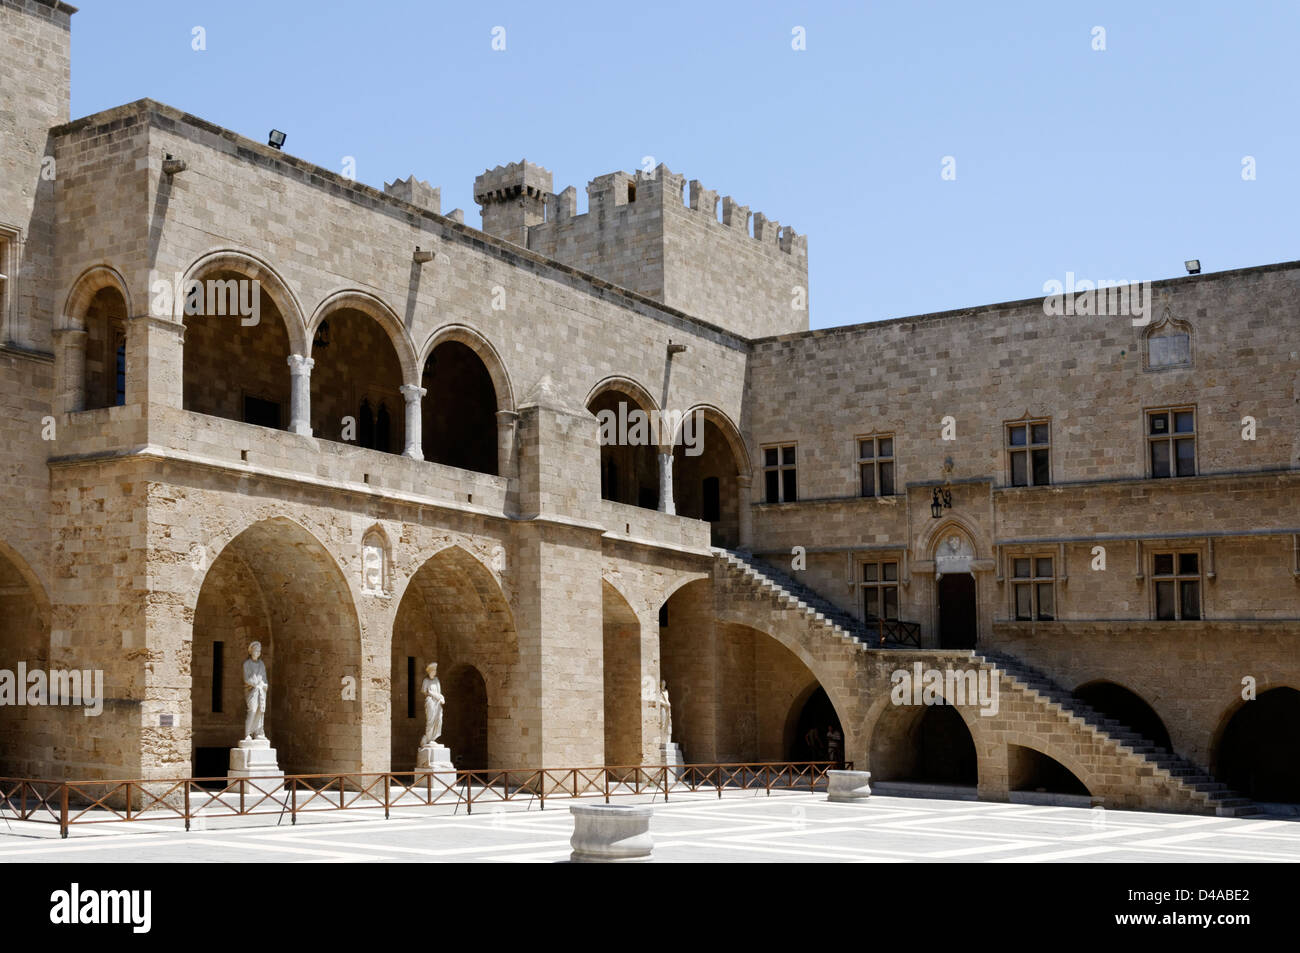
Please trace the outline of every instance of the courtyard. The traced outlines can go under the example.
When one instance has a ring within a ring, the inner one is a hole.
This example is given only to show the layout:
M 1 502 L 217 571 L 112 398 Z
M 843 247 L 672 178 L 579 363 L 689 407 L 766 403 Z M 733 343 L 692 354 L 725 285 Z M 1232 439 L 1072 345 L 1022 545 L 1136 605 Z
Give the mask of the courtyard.
M 652 827 L 655 863 L 949 862 L 1042 863 L 1046 862 L 1163 863 L 1300 862 L 1300 823 L 1285 820 L 1209 817 L 1054 806 L 886 796 L 875 796 L 860 804 L 829 804 L 824 793 L 703 792 L 656 800 Z M 177 823 L 140 823 L 75 826 L 66 840 L 59 839 L 57 827 L 10 821 L 0 832 L 0 862 L 145 863 L 170 862 L 228 863 L 425 862 L 549 863 L 568 861 L 573 820 L 565 801 L 543 810 L 519 801 L 468 816 L 448 808 L 396 809 L 388 821 L 363 812 L 342 812 L 303 818 L 294 827 L 269 817 L 252 827 L 248 818 L 209 822 L 206 829 L 183 832 Z M 647 797 L 619 801 L 650 803 Z

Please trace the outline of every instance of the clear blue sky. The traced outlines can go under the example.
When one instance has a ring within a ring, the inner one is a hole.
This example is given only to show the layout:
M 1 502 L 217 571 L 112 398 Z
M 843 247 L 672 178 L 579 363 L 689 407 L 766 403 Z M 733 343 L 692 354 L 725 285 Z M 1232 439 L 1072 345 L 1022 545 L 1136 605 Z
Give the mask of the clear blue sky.
M 83 0 L 73 22 L 73 117 L 149 96 L 261 141 L 272 126 L 287 131 L 286 151 L 336 171 L 353 155 L 358 180 L 374 186 L 411 172 L 442 188 L 443 210 L 463 207 L 470 225 L 480 224 L 471 181 L 487 167 L 525 157 L 553 171 L 556 189 L 575 185 L 584 211 L 586 181 L 614 169 L 636 170 L 646 155 L 809 236 L 812 324 L 825 327 L 1037 296 L 1049 279 L 1156 279 L 1183 274 L 1183 259 L 1199 256 L 1207 272 L 1300 258 L 1300 54 L 1300 2 L 1100 2 L 912 3 L 431 3 L 403 0 L 370 3 L 285 0 Z M 493 27 L 505 26 L 506 51 L 492 50 Z M 806 51 L 790 48 L 795 26 L 806 28 Z M 940 178 L 944 156 L 955 157 L 956 180 Z M 195 25 L 206 30 L 206 51 L 191 49 Z M 1094 26 L 1105 27 L 1105 51 L 1092 50 Z M 1255 157 L 1256 180 L 1242 179 L 1244 156 Z

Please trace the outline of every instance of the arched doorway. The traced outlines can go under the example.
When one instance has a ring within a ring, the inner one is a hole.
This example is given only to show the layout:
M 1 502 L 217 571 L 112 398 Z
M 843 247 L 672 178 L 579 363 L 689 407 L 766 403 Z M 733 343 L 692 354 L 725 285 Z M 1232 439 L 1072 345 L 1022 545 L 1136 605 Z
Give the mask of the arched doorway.
M 658 435 L 654 425 L 657 415 L 651 416 L 657 409 L 646 396 L 638 396 L 634 385 L 615 382 L 602 386 L 588 404 L 588 410 L 596 417 L 600 447 L 600 482 L 602 499 L 657 510 L 659 503 Z
M 978 758 L 972 735 L 964 719 L 956 709 L 948 705 L 914 706 L 891 706 L 883 710 L 872 733 L 870 752 L 870 768 L 874 780 L 917 782 L 974 787 L 978 778 Z
M 844 732 L 838 716 L 824 688 L 816 683 L 806 698 L 800 700 L 792 712 L 793 727 L 787 742 L 787 760 L 799 762 L 828 760 L 830 756 L 831 731 L 839 735 L 837 762 L 844 760 Z
M 472 665 L 465 664 L 453 669 L 444 683 L 447 702 L 444 713 L 443 743 L 451 749 L 453 765 L 459 770 L 480 770 L 489 768 L 488 696 L 485 680 L 477 668 Z
M 976 586 L 974 576 L 968 573 L 950 573 L 943 576 L 937 583 L 938 607 L 939 647 L 949 649 L 968 649 L 976 646 L 978 628 Z
M 1287 687 L 1279 687 L 1264 692 L 1255 699 L 1242 702 L 1225 727 L 1215 751 L 1214 776 L 1234 790 L 1256 801 L 1300 804 L 1300 691 Z
M 1073 696 L 1108 717 L 1114 719 L 1156 745 L 1168 750 L 1172 750 L 1170 735 L 1162 720 L 1153 708 L 1137 694 L 1122 686 L 1112 682 L 1101 680 L 1082 684 L 1073 691 Z
M 497 395 L 491 377 L 481 358 L 471 347 L 457 340 L 449 340 L 437 345 L 427 358 L 422 371 L 422 387 L 427 391 L 422 401 L 423 453 L 426 460 L 455 467 L 494 475 L 498 474 Z
M 450 748 L 454 765 L 467 768 L 516 767 L 535 764 L 536 738 L 521 735 L 508 704 L 517 692 L 518 642 L 510 609 L 495 575 L 468 550 L 457 545 L 444 548 L 425 561 L 408 581 L 394 618 L 390 668 L 392 690 L 390 763 L 393 771 L 413 770 L 424 725 L 424 706 L 416 697 L 428 662 L 437 662 L 445 700 L 442 744 Z
M 329 551 L 308 531 L 290 520 L 278 518 L 253 524 L 229 542 L 207 570 L 195 607 L 190 650 L 193 768 L 197 777 L 223 777 L 227 771 L 229 751 L 244 735 L 245 719 L 242 668 L 250 643 L 260 641 L 270 686 L 265 732 L 278 753 L 280 768 L 291 774 L 358 771 L 362 764 L 361 698 L 346 698 L 340 687 L 345 676 L 359 680 L 361 660 L 360 630 L 349 589 Z

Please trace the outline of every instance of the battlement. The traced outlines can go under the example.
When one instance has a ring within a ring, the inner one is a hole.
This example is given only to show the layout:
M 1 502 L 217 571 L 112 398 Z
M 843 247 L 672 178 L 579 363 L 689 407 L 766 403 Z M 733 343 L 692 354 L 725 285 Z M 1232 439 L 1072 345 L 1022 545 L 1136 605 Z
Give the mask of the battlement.
M 739 333 L 756 337 L 807 329 L 807 237 L 728 196 L 710 190 L 661 164 L 651 170 L 616 171 L 595 177 L 587 185 L 588 210 L 578 215 L 577 190 L 570 185 L 558 193 L 551 192 L 551 172 L 523 160 L 487 171 L 475 181 L 475 198 L 483 208 L 484 230 L 570 265 Z
M 417 180 L 413 174 L 404 179 L 396 179 L 393 183 L 384 183 L 384 192 L 397 198 L 437 214 L 441 214 L 440 188 L 431 187 L 427 181 Z

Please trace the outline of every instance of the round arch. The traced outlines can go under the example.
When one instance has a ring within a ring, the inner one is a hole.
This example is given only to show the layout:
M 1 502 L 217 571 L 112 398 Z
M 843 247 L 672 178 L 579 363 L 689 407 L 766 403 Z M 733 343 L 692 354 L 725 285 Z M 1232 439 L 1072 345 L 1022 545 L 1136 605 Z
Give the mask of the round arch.
M 453 763 L 467 768 L 513 767 L 534 763 L 535 740 L 521 735 L 509 707 L 530 674 L 520 671 L 518 637 L 508 599 L 496 575 L 472 551 L 459 543 L 450 543 L 420 559 L 416 568 L 394 584 L 395 611 L 391 633 L 391 762 L 393 770 L 410 770 L 414 763 L 423 726 L 423 708 L 412 699 L 429 662 L 437 662 L 446 700 L 443 743 L 450 748 Z M 454 678 L 471 669 L 483 684 L 474 683 L 475 701 L 455 697 Z M 478 763 L 490 755 L 491 763 Z
M 1258 688 L 1253 699 L 1236 699 L 1221 719 L 1211 751 L 1211 770 L 1215 777 L 1240 793 L 1257 801 L 1281 803 L 1300 803 L 1300 690 L 1291 685 L 1278 684 Z
M 401 319 L 389 306 L 374 294 L 357 289 L 343 289 L 330 294 L 318 305 L 307 324 L 306 331 L 306 341 L 311 342 L 319 326 L 330 314 L 342 310 L 355 310 L 368 316 L 382 327 L 393 347 L 401 369 L 402 384 L 419 386 L 421 365 L 416 358 L 415 348 Z
M 1037 737 L 1019 732 L 1007 732 L 1004 738 L 1008 746 L 1017 746 L 1034 752 L 1056 763 L 1068 771 L 1090 793 L 1100 790 L 1104 787 L 1103 781 L 1066 751 L 1050 750 Z
M 135 314 L 127 284 L 121 273 L 111 266 L 101 264 L 89 268 L 82 272 L 74 282 L 65 301 L 63 312 L 64 329 L 85 330 L 85 314 L 95 296 L 105 288 L 112 288 L 118 291 L 124 302 L 128 316 Z
M 184 280 L 202 280 L 204 276 L 222 272 L 238 273 L 249 280 L 257 280 L 260 288 L 271 297 L 281 315 L 290 346 L 290 354 L 310 355 L 310 338 L 307 332 L 303 310 L 297 297 L 279 273 L 264 260 L 245 251 L 224 248 L 209 252 L 194 261 L 185 272 Z M 174 304 L 174 319 L 183 319 L 183 296 L 178 296 Z
M 660 413 L 660 406 L 648 389 L 633 378 L 620 375 L 612 375 L 601 380 L 589 391 L 582 405 L 589 408 L 594 401 L 602 395 L 610 391 L 622 393 L 633 398 L 647 412 Z
M 305 526 L 285 516 L 254 521 L 229 537 L 207 568 L 197 592 L 191 592 L 193 612 L 190 639 L 185 642 L 190 656 L 193 758 L 197 776 L 221 775 L 230 747 L 244 735 L 245 705 L 242 686 L 242 666 L 252 641 L 261 642 L 271 684 L 264 730 L 279 754 L 280 767 L 288 773 L 359 771 L 363 764 L 363 714 L 371 698 L 361 674 L 362 655 L 361 630 L 351 587 L 328 547 Z M 351 697 L 339 690 L 342 679 L 352 677 L 361 690 Z
M 1171 737 L 1164 720 L 1153 705 L 1140 694 L 1127 686 L 1110 678 L 1098 678 L 1088 680 L 1078 685 L 1072 692 L 1075 697 L 1108 717 L 1115 719 L 1160 747 L 1172 750 Z
M 714 425 L 724 437 L 736 463 L 737 476 L 752 478 L 752 461 L 743 437 L 732 420 L 724 411 L 711 404 L 697 403 L 687 410 L 672 433 L 670 446 L 675 447 L 682 432 L 686 417 L 698 412 L 703 414 L 705 421 Z
M 461 343 L 470 348 L 481 360 L 492 382 L 496 398 L 498 412 L 516 410 L 514 390 L 511 378 L 497 348 L 480 332 L 466 325 L 454 324 L 437 329 L 426 341 L 417 356 L 417 365 L 422 370 L 435 349 L 442 344 L 449 342 Z

